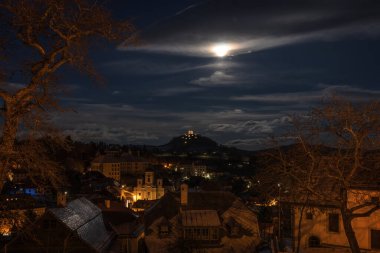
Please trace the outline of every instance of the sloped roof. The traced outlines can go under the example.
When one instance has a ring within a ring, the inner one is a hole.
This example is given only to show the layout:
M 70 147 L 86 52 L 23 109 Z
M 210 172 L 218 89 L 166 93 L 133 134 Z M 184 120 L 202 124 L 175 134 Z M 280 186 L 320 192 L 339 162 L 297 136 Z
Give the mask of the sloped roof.
M 55 216 L 59 220 L 67 226 L 71 231 L 76 232 L 77 236 L 96 251 L 99 252 L 103 252 L 103 250 L 108 244 L 111 238 L 112 233 L 107 231 L 104 224 L 102 214 L 100 209 L 88 200 L 85 198 L 80 198 L 75 200 L 68 203 L 66 207 L 60 208 L 49 209 L 49 212 Z
M 259 229 L 257 217 L 255 213 L 248 208 L 238 199 L 232 203 L 231 207 L 224 212 L 221 216 L 222 219 L 227 223 L 232 223 L 239 224 L 245 231 L 247 235 L 249 234 L 253 235 L 254 238 L 251 240 L 259 238 Z
M 218 214 L 215 210 L 187 210 L 189 211 L 184 211 L 181 216 L 182 220 L 182 225 L 184 226 L 197 227 L 216 227 L 221 226 L 221 225 Z
M 144 216 L 145 226 L 148 227 L 157 219 L 161 217 L 165 217 L 169 220 L 178 214 L 180 209 L 180 201 L 176 194 L 174 193 L 168 192 L 153 205 L 149 208 L 144 210 Z

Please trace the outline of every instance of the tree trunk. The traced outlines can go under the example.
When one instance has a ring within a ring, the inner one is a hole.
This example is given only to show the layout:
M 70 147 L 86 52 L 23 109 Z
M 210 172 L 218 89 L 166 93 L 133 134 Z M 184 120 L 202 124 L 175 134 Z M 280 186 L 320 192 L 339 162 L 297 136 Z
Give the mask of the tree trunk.
M 295 251 L 295 253 L 299 253 L 300 247 L 300 243 L 302 235 L 302 224 L 303 214 L 305 209 L 308 204 L 309 197 L 309 193 L 307 193 L 307 196 L 305 201 L 302 206 L 300 215 L 298 223 L 298 230 L 297 239 L 297 243 Z
M 4 184 L 5 179 L 10 165 L 9 163 L 12 158 L 14 154 L 14 148 L 17 132 L 19 121 L 17 117 L 11 109 L 12 107 L 5 105 L 4 120 L 4 125 L 1 139 L 0 152 L 0 192 L 2 191 Z
M 302 231 L 301 233 L 302 226 L 302 222 L 303 214 L 306 204 L 306 202 L 302 207 L 300 213 L 301 211 L 298 223 L 298 228 L 297 239 L 297 243 L 295 251 L 295 253 L 299 253 L 301 237 L 302 237 Z
M 347 205 L 348 201 L 347 194 L 347 190 L 342 188 L 341 192 L 342 196 L 341 196 L 343 201 L 342 201 L 340 210 L 341 212 L 342 220 L 346 236 L 352 253 L 359 253 L 361 252 L 357 240 L 354 230 L 353 231 L 351 220 L 352 222 L 350 210 L 349 212 Z
M 355 233 L 352 227 L 351 220 L 348 216 L 347 218 L 347 213 L 344 214 L 342 211 L 342 218 L 346 236 L 348 240 L 352 253 L 360 253 L 360 249 L 357 241 Z

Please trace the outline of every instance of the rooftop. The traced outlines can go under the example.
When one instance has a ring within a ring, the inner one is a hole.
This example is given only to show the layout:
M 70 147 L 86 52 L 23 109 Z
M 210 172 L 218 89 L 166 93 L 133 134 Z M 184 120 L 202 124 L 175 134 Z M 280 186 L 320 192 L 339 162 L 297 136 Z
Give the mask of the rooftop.
M 110 241 L 112 234 L 106 230 L 104 223 L 102 214 L 100 209 L 88 200 L 84 198 L 80 198 L 75 200 L 68 203 L 66 207 L 60 208 L 49 209 L 49 212 L 53 214 L 56 218 L 66 225 L 70 230 L 75 231 L 79 238 L 94 249 L 99 252 L 103 250 L 105 246 L 107 246 Z
M 216 227 L 221 226 L 221 224 L 217 211 L 213 210 L 187 210 L 189 211 L 184 211 L 182 214 L 182 224 L 183 226 L 194 227 Z

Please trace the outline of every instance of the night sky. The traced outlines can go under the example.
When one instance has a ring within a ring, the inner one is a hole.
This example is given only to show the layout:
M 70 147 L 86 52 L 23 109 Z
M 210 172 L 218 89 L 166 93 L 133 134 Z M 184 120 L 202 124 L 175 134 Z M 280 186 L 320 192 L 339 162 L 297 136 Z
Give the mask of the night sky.
M 69 88 L 68 94 L 62 97 L 63 103 L 74 111 L 55 115 L 52 119 L 72 138 L 85 141 L 103 141 L 108 143 L 157 145 L 166 143 L 173 137 L 192 129 L 223 144 L 251 150 L 264 148 L 267 137 L 276 133 L 288 123 L 288 115 L 306 111 L 320 102 L 323 97 L 331 93 L 348 96 L 355 101 L 380 97 L 380 1 L 314 1 L 294 1 L 216 0 L 212 1 L 180 0 L 109 0 L 107 5 L 117 18 L 133 20 L 141 40 L 138 46 L 130 45 L 128 38 L 124 43 L 96 49 L 92 54 L 95 66 L 105 80 L 105 85 L 98 85 L 84 76 L 68 74 L 64 80 Z M 225 57 L 218 57 L 214 51 L 219 46 Z

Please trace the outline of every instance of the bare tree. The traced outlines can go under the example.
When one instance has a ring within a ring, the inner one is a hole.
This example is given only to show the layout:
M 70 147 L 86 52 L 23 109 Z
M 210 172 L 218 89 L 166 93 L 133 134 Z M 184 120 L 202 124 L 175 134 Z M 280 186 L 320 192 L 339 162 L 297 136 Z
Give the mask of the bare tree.
M 379 203 L 371 201 L 369 192 L 355 189 L 360 188 L 367 188 L 371 186 L 371 182 L 377 182 L 380 170 L 379 166 L 380 138 L 380 102 L 376 101 L 365 103 L 359 102 L 353 103 L 341 98 L 328 98 L 320 107 L 312 109 L 308 114 L 292 117 L 291 130 L 286 137 L 291 137 L 296 141 L 294 145 L 273 150 L 266 156 L 272 162 L 266 169 L 272 176 L 272 184 L 281 182 L 289 192 L 288 194 L 299 203 L 305 203 L 310 202 L 333 205 L 340 210 L 346 237 L 353 253 L 360 253 L 357 238 L 352 226 L 352 221 L 357 218 L 370 216 L 374 212 L 380 209 Z
M 55 108 L 58 108 L 56 92 L 57 83 L 56 72 L 67 64 L 80 71 L 92 75 L 96 74 L 88 57 L 90 42 L 102 40 L 115 41 L 127 38 L 135 30 L 129 21 L 115 21 L 110 13 L 98 1 L 84 0 L 5 0 L 0 3 L 0 13 L 2 29 L 0 35 L 2 44 L 0 55 L 4 56 L 1 60 L 1 72 L 4 76 L 0 88 L 0 97 L 4 104 L 1 110 L 2 121 L 0 155 L 0 191 L 3 186 L 4 179 L 22 150 L 16 147 L 16 140 L 20 130 L 27 133 L 25 143 L 36 144 L 32 137 L 33 134 L 42 132 L 41 130 L 45 123 L 44 114 Z M 14 91 L 7 88 L 9 83 L 15 75 L 19 76 L 23 84 Z M 26 161 L 30 158 L 24 156 L 22 161 Z

